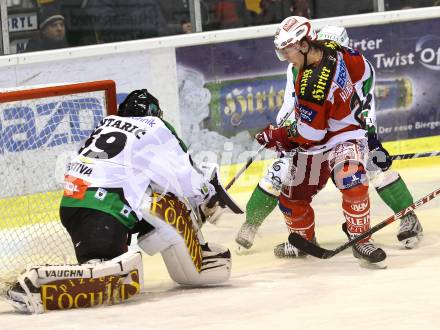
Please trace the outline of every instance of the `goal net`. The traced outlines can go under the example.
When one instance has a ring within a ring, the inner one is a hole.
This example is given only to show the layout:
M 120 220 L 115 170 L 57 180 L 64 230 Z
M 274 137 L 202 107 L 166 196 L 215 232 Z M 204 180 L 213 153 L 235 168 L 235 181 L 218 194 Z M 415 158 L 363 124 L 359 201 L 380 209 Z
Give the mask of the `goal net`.
M 66 164 L 103 117 L 116 113 L 116 103 L 115 82 L 108 80 L 47 87 L 19 89 L 0 93 L 0 284 L 13 280 L 26 266 L 38 264 L 76 263 L 72 243 L 59 218 L 59 205 L 63 190 L 62 183 Z

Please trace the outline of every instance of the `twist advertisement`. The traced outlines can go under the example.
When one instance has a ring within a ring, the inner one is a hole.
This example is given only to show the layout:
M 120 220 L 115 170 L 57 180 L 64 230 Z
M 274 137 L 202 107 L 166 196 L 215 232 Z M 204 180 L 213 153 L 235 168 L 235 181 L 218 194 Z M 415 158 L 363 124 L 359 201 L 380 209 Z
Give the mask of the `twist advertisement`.
M 287 62 L 279 62 L 274 50 L 273 37 L 241 41 L 177 48 L 176 55 L 181 115 L 181 124 L 183 136 L 193 151 L 209 150 L 219 153 L 224 152 L 224 145 L 228 141 L 233 143 L 233 158 L 247 150 L 256 150 L 258 147 L 253 140 L 255 133 L 263 129 L 269 122 L 273 124 L 283 101 L 286 76 Z M 425 20 L 367 26 L 347 29 L 350 40 L 350 46 L 357 49 L 369 60 L 376 72 L 375 93 L 376 112 L 379 135 L 382 141 L 395 141 L 440 135 L 440 114 L 439 110 L 440 98 L 438 79 L 440 71 L 440 36 L 437 32 L 440 28 L 440 19 Z
M 348 32 L 351 39 L 351 46 L 360 50 L 375 68 L 377 75 L 375 90 L 376 112 L 379 136 L 385 141 L 392 141 L 440 135 L 440 109 L 439 105 L 440 97 L 440 89 L 438 85 L 440 70 L 440 37 L 439 33 L 440 19 L 431 20 L 407 22 L 398 24 L 380 25 L 349 29 Z

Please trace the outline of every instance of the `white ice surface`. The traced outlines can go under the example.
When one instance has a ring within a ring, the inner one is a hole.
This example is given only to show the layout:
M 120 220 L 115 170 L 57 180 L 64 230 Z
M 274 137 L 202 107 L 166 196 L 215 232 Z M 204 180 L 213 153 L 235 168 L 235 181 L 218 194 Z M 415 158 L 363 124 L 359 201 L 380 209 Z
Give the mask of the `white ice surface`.
M 232 277 L 228 283 L 217 287 L 185 289 L 173 283 L 169 278 L 160 256 L 144 257 L 146 287 L 142 294 L 123 304 L 89 309 L 51 312 L 40 315 L 24 315 L 16 313 L 8 304 L 0 301 L 0 329 L 201 329 L 205 330 L 224 329 L 398 329 L 440 329 L 440 273 L 440 197 L 422 207 L 417 213 L 424 227 L 425 236 L 419 247 L 413 250 L 402 249 L 396 238 L 397 222 L 381 230 L 374 236 L 375 240 L 388 254 L 387 262 L 388 268 L 384 270 L 373 270 L 361 268 L 348 249 L 328 260 L 321 260 L 310 257 L 300 260 L 282 260 L 274 257 L 272 252 L 274 245 L 286 239 L 285 228 L 280 212 L 276 209 L 261 228 L 251 253 L 244 256 L 233 255 Z M 313 205 L 316 213 L 317 237 L 320 244 L 327 248 L 334 248 L 347 241 L 340 228 L 342 217 L 340 209 L 340 196 L 330 183 L 315 199 Z M 417 200 L 440 186 L 439 167 L 408 169 L 399 171 Z M 245 217 L 229 215 L 223 218 L 219 226 L 206 225 L 204 229 L 207 240 L 222 243 L 235 250 L 234 237 Z M 377 224 L 392 213 L 371 190 L 373 224 Z M 243 202 L 246 196 L 239 196 Z

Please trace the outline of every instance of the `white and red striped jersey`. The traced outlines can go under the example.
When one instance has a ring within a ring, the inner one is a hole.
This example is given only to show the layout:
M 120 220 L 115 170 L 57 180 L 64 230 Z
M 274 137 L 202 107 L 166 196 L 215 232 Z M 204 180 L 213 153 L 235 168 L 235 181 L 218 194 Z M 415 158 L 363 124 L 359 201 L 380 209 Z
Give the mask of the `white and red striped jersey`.
M 314 67 L 309 66 L 300 72 L 294 86 L 295 92 L 295 111 L 296 125 L 292 125 L 289 131 L 289 140 L 299 144 L 301 149 L 311 153 L 324 151 L 332 148 L 337 144 L 349 140 L 364 138 L 366 134 L 364 113 L 362 111 L 372 89 L 374 74 L 373 68 L 363 56 L 356 50 L 343 47 L 333 42 L 326 42 L 321 62 Z

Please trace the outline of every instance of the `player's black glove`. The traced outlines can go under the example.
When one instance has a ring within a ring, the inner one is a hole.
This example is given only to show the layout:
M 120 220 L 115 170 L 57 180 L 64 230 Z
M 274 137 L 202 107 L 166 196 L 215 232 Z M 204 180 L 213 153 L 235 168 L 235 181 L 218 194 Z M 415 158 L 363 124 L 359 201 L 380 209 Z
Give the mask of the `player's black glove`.
M 376 133 L 371 133 L 373 134 L 368 134 L 368 145 L 370 152 L 369 158 L 369 162 L 373 163 L 374 165 L 378 167 L 384 172 L 390 168 L 392 164 L 392 160 L 388 152 L 382 145 L 378 138 Z

